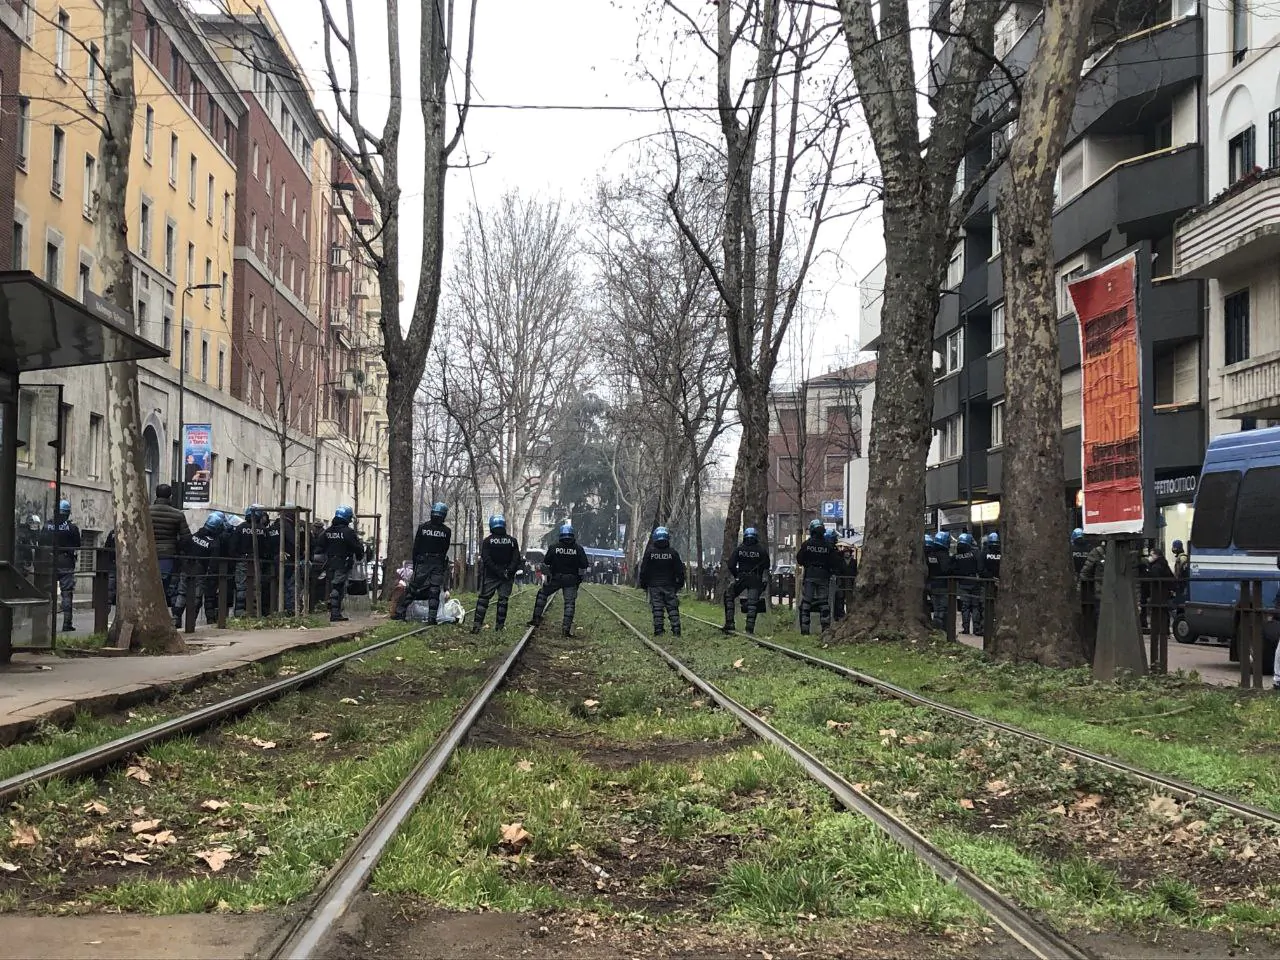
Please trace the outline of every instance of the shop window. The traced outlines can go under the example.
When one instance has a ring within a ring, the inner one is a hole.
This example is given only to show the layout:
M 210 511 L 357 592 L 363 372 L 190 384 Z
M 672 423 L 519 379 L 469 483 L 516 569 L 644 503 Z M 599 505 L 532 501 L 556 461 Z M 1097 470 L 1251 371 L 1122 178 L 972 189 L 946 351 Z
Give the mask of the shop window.
M 1266 551 L 1280 551 L 1280 498 L 1275 495 L 1280 486 L 1280 465 L 1248 469 L 1240 482 L 1236 510 L 1234 537 L 1235 545 L 1241 550 Z
M 1233 471 L 1206 473 L 1200 480 L 1197 491 L 1195 515 L 1192 526 L 1191 537 L 1193 548 L 1225 549 L 1230 547 L 1235 520 L 1238 495 L 1241 483 L 1240 473 Z

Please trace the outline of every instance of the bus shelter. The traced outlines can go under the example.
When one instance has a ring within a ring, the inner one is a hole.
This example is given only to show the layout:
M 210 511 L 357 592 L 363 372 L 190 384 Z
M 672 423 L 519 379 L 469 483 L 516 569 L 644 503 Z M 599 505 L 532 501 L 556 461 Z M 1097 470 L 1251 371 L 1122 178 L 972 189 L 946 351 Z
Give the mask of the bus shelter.
M 89 292 L 86 303 L 81 303 L 27 271 L 0 271 L 0 664 L 9 662 L 13 649 L 15 613 L 34 622 L 48 614 L 51 597 L 34 587 L 16 566 L 15 522 L 18 439 L 18 400 L 21 375 L 38 371 L 167 357 L 169 352 L 132 332 L 133 320 L 125 311 Z

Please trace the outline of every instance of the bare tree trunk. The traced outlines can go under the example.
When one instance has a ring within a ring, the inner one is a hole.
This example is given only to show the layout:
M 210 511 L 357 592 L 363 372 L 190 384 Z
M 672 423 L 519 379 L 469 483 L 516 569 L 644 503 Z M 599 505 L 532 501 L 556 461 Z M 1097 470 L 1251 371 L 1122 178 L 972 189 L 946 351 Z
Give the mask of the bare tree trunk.
M 143 467 L 137 365 L 133 362 L 106 364 L 110 480 L 116 508 L 117 613 L 111 628 L 111 639 L 118 645 L 126 639 L 130 649 L 151 653 L 180 652 L 186 647 L 174 629 L 161 582 Z M 132 270 L 128 248 L 128 220 L 126 202 L 134 116 L 136 103 L 133 70 L 133 8 L 131 0 L 104 0 L 103 56 L 106 93 L 99 150 L 102 181 L 98 204 L 97 259 L 103 278 L 103 297 L 127 314 L 133 314 Z
M 1049 0 L 1037 54 L 1024 81 L 1018 127 L 1009 150 L 1009 176 L 998 197 L 1007 314 L 1005 447 L 1019 455 L 1006 457 L 1002 503 L 1006 535 L 999 622 L 991 652 L 1003 659 L 1030 660 L 1053 666 L 1079 664 L 1083 658 L 1082 642 L 1074 626 L 1072 572 L 1067 547 L 1069 524 L 1064 492 L 1058 317 L 1052 237 L 1054 183 L 1087 49 L 1094 0 Z
M 727 505 L 722 543 L 722 562 L 717 580 L 717 591 L 722 593 L 728 586 L 730 577 L 727 567 L 727 561 L 738 545 L 743 527 L 742 518 L 744 503 L 744 482 L 745 472 L 741 465 L 745 459 L 746 435 L 744 431 L 740 439 L 735 470 L 730 487 L 730 493 Z M 767 525 L 759 528 L 762 542 L 768 543 Z

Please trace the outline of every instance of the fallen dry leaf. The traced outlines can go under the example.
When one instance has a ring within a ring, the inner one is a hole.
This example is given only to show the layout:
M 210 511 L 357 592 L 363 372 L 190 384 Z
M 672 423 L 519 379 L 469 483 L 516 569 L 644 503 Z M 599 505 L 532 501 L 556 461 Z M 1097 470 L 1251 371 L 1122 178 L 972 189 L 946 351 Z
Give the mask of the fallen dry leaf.
M 1097 794 L 1086 794 L 1071 805 L 1071 810 L 1076 813 L 1080 813 L 1093 810 L 1100 806 L 1103 798 Z
M 318 731 L 311 734 L 311 740 L 314 742 L 320 742 L 328 739 L 333 735 L 329 732 Z
M 751 755 L 754 760 L 759 761 L 763 761 L 765 758 L 763 754 L 757 750 L 753 750 Z
M 15 820 L 10 820 L 11 832 L 10 847 L 34 847 L 41 841 L 41 834 L 36 827 L 20 823 Z
M 95 834 L 89 834 L 76 839 L 74 843 L 75 848 L 79 850 L 95 848 L 101 845 L 101 838 Z
M 921 795 L 919 791 L 902 791 L 900 795 L 907 801 L 915 801 Z
M 152 778 L 150 773 L 142 767 L 134 765 L 127 768 L 126 773 L 126 778 L 133 779 L 144 784 L 150 783 Z
M 828 719 L 826 722 L 826 727 L 830 730 L 836 731 L 842 733 L 846 732 L 852 728 L 852 722 L 840 722 L 833 719 Z
M 257 737 L 252 737 L 249 742 L 253 745 L 258 747 L 264 750 L 273 749 L 276 747 L 275 741 L 263 740 Z
M 149 860 L 147 856 L 133 853 L 123 853 L 122 858 L 125 862 L 137 864 L 148 864 Z
M 0 870 L 7 872 L 16 872 L 19 868 L 16 864 L 10 863 L 6 861 L 0 860 Z
M 148 842 L 154 845 L 173 845 L 177 843 L 177 839 L 172 830 L 165 830 L 149 836 Z M 139 838 L 147 837 L 149 835 L 143 835 Z
M 211 872 L 219 872 L 225 867 L 226 863 L 234 858 L 234 854 L 230 851 L 223 849 L 213 849 L 211 850 L 197 851 L 195 856 L 205 862 L 208 866 Z
M 105 804 L 98 800 L 94 800 L 86 803 L 82 809 L 86 812 L 93 813 L 100 816 L 105 815 L 109 812 L 109 808 Z
M 349 697 L 345 697 L 338 701 L 342 704 L 349 705 L 358 705 L 358 701 L 354 698 Z
M 964 809 L 969 810 L 973 810 L 975 805 L 973 800 L 966 798 L 959 799 L 959 805 Z
M 156 819 L 141 821 L 134 822 L 131 826 L 131 832 L 135 835 L 153 832 L 160 824 L 162 820 Z
M 996 779 L 988 782 L 985 787 L 988 792 L 997 796 L 1006 796 L 1010 791 L 1009 784 L 1003 780 Z
M 225 808 L 231 806 L 230 802 L 214 799 L 209 799 L 204 801 L 200 804 L 201 808 L 215 812 Z
M 583 701 L 583 705 L 586 709 L 591 710 L 596 709 L 599 705 L 599 701 L 594 699 L 587 699 Z
M 1067 812 L 1066 808 L 1062 803 L 1049 810 L 1049 813 L 1061 816 L 1066 816 Z
M 262 857 L 270 856 L 272 853 L 271 847 L 263 845 L 254 849 L 255 856 Z
M 1171 821 L 1180 817 L 1181 809 L 1176 801 L 1171 797 L 1163 795 L 1156 795 L 1149 800 L 1146 806 L 1147 813 L 1156 818 Z
M 533 763 L 527 759 L 519 761 L 516 765 L 516 769 L 521 772 L 529 772 L 533 770 Z
M 744 668 L 744 659 L 738 659 L 732 665 L 734 669 L 739 669 L 739 670 Z
M 898 735 L 896 729 L 890 728 L 878 730 L 879 736 L 891 739 L 896 738 Z
M 502 843 L 517 853 L 530 842 L 531 836 L 524 828 L 521 822 L 502 825 L 501 829 Z
M 1246 861 L 1256 858 L 1257 854 L 1252 845 L 1246 844 L 1237 857 L 1239 860 Z

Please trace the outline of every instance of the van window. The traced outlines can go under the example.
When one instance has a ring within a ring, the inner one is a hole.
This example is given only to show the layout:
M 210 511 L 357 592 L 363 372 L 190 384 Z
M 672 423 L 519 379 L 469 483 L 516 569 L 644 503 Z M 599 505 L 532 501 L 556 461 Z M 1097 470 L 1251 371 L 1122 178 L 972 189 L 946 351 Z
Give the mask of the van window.
M 1240 484 L 1235 535 L 1236 546 L 1241 549 L 1271 551 L 1280 550 L 1280 483 L 1280 466 L 1249 468 Z
M 1237 496 L 1240 486 L 1240 474 L 1234 471 L 1203 474 L 1197 492 L 1191 538 L 1193 547 L 1212 549 L 1228 549 L 1231 545 L 1236 510 Z

